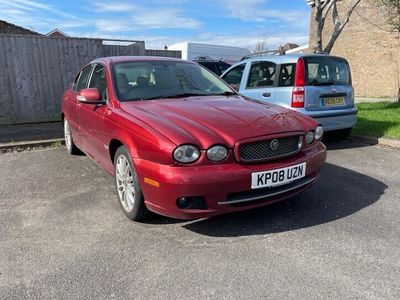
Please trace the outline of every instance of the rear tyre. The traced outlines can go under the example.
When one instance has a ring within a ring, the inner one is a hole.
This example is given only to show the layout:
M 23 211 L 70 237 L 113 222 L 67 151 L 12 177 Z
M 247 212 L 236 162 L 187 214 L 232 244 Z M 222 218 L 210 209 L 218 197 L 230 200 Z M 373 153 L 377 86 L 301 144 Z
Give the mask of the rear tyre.
M 69 154 L 74 155 L 81 154 L 81 152 L 75 145 L 73 140 L 71 128 L 66 118 L 64 118 L 64 133 L 65 143 L 67 150 L 67 151 Z
M 352 130 L 352 128 L 345 128 L 347 129 L 335 130 L 337 131 L 328 132 L 327 137 L 329 141 L 334 141 L 332 142 L 344 140 L 348 139 L 351 134 Z
M 117 149 L 114 159 L 115 182 L 120 205 L 125 215 L 131 220 L 138 221 L 147 216 L 148 211 L 144 203 L 144 198 L 140 187 L 138 178 L 129 153 L 125 146 L 122 146 Z

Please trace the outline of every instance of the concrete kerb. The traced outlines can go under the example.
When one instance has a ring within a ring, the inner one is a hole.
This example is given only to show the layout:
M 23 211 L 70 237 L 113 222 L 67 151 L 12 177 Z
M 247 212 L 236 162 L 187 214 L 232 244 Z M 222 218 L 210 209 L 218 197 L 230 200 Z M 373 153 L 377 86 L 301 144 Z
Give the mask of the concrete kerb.
M 381 137 L 382 138 L 375 137 L 352 135 L 351 137 L 355 140 L 370 145 L 379 145 L 397 149 L 400 149 L 400 140 L 398 139 L 392 139 Z
M 60 147 L 65 145 L 64 139 L 60 138 L 57 138 L 53 139 L 47 139 L 32 141 L 24 141 L 14 142 L 4 143 L 0 143 L 0 154 L 4 153 L 13 152 L 17 152 L 21 151 L 41 148 L 56 147 Z

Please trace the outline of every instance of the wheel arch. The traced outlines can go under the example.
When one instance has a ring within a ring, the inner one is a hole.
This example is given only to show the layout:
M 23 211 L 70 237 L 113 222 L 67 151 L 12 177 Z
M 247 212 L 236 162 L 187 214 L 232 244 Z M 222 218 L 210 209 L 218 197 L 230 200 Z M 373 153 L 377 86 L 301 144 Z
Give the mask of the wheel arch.
M 118 139 L 112 139 L 109 144 L 109 154 L 112 164 L 114 164 L 114 160 L 116 152 L 119 147 L 124 146 L 124 143 Z
M 114 162 L 115 154 L 118 148 L 122 146 L 125 146 L 130 154 L 132 159 L 137 156 L 136 148 L 132 140 L 132 139 L 125 137 L 115 137 L 110 140 L 109 145 L 109 156 L 112 164 L 114 164 Z

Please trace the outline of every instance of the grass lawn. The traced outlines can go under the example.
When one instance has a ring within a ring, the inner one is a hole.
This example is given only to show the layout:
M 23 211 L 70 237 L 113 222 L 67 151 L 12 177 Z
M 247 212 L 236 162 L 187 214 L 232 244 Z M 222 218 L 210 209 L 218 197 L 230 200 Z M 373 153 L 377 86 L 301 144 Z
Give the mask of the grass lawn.
M 386 102 L 375 102 L 373 103 L 357 103 L 358 112 L 357 125 L 353 130 L 353 134 L 378 137 L 384 137 L 400 139 L 400 103 Z

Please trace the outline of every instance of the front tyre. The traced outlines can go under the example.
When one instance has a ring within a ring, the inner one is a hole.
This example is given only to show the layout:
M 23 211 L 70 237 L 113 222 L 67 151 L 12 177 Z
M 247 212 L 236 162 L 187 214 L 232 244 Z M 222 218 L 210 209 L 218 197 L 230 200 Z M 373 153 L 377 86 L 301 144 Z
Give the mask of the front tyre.
M 129 153 L 125 146 L 122 146 L 117 149 L 114 159 L 115 182 L 120 205 L 125 215 L 130 219 L 136 221 L 143 219 L 147 214 L 148 211 L 144 203 L 144 199 L 134 167 Z
M 74 155 L 79 154 L 81 153 L 74 143 L 72 135 L 71 127 L 70 126 L 67 119 L 65 117 L 64 119 L 64 133 L 65 143 L 67 150 L 68 153 Z

